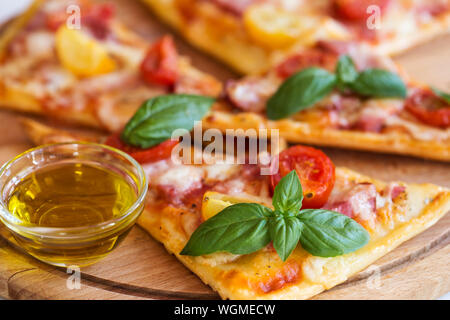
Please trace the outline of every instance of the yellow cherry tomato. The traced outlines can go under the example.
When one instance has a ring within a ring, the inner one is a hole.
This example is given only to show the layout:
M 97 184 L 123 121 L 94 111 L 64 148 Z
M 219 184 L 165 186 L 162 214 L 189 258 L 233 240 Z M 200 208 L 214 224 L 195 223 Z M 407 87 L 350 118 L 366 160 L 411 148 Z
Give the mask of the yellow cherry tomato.
M 56 31 L 56 44 L 55 42 L 56 51 L 62 65 L 73 73 L 78 76 L 85 77 L 97 75 L 112 72 L 116 67 L 116 63 L 109 55 L 105 48 L 99 42 L 77 29 L 69 29 L 67 26 L 63 25 Z
M 205 221 L 210 218 L 217 214 L 227 207 L 239 203 L 259 203 L 271 207 L 269 203 L 262 202 L 260 198 L 253 196 L 240 197 L 232 196 L 216 192 L 209 191 L 204 194 L 202 204 L 202 216 Z
M 270 48 L 282 48 L 290 45 L 299 40 L 310 37 L 313 32 L 312 26 L 310 26 L 311 21 L 305 17 L 301 17 L 295 13 L 288 12 L 282 9 L 269 5 L 255 5 L 248 8 L 244 14 L 244 24 L 247 32 L 253 41 Z

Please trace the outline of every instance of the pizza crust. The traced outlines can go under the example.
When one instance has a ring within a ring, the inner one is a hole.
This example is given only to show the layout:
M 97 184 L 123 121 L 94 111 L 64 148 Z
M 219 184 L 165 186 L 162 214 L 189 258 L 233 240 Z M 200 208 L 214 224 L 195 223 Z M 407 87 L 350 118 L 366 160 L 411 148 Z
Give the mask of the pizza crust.
M 285 139 L 291 143 L 302 143 L 325 146 L 380 152 L 399 154 L 444 161 L 450 161 L 450 144 L 432 140 L 428 141 L 422 141 L 415 139 L 410 135 L 397 132 L 392 132 L 388 134 L 381 134 L 366 132 L 323 128 L 312 125 L 308 123 L 287 119 L 276 121 L 269 120 L 262 115 L 254 113 L 244 112 L 235 113 L 220 111 L 213 111 L 211 115 L 202 120 L 204 128 L 216 128 L 225 132 L 226 129 L 270 129 L 278 129 L 280 137 Z
M 407 188 L 408 206 L 414 217 L 409 221 L 399 225 L 385 236 L 370 241 L 368 245 L 357 251 L 346 255 L 332 258 L 326 258 L 314 257 L 308 254 L 299 246 L 286 263 L 301 269 L 301 275 L 299 279 L 285 285 L 280 289 L 265 293 L 250 284 L 252 279 L 244 270 L 252 269 L 252 273 L 263 272 L 267 262 L 272 260 L 272 271 L 275 275 L 283 267 L 276 255 L 262 250 L 258 252 L 228 263 L 219 265 L 212 265 L 205 263 L 198 257 L 183 256 L 178 254 L 184 246 L 188 239 L 183 231 L 179 221 L 180 209 L 169 207 L 155 211 L 147 207 L 138 220 L 138 224 L 147 231 L 157 240 L 163 243 L 167 250 L 174 255 L 187 267 L 202 279 L 204 283 L 212 287 L 224 299 L 307 299 L 321 292 L 344 282 L 353 275 L 361 271 L 378 259 L 409 239 L 422 232 L 434 224 L 450 210 L 450 192 L 444 188 L 427 184 L 417 185 L 409 184 Z M 353 179 L 357 181 L 372 182 L 381 186 L 383 183 L 358 174 L 346 168 L 337 168 L 336 174 L 347 179 Z M 418 196 L 424 201 L 417 201 L 414 196 Z
M 227 14 L 218 9 L 214 10 L 208 3 L 197 3 L 196 6 L 203 7 L 208 14 L 196 16 L 185 23 L 184 17 L 180 14 L 177 0 L 141 0 L 155 12 L 157 16 L 187 39 L 191 44 L 224 62 L 237 71 L 243 74 L 261 74 L 285 57 L 303 45 L 295 44 L 287 49 L 279 50 L 265 48 L 254 43 L 249 37 L 243 27 L 240 17 Z M 420 32 L 409 33 L 406 37 L 402 35 L 383 40 L 378 43 L 371 45 L 372 49 L 379 54 L 388 55 L 398 54 L 440 35 L 450 31 L 450 11 L 421 28 Z M 339 40 L 325 37 L 324 40 Z M 217 17 L 212 20 L 209 15 Z M 224 29 L 220 26 L 224 24 Z
M 78 78 L 65 70 L 60 64 L 58 58 L 52 54 L 44 57 L 45 62 L 52 62 L 44 71 L 56 69 L 57 72 L 68 74 L 67 85 L 62 90 L 55 92 L 53 88 L 47 92 L 47 87 L 52 85 L 38 83 L 34 86 L 27 86 L 27 75 L 33 76 L 38 71 L 30 71 L 30 65 L 47 66 L 41 62 L 42 57 L 31 54 L 22 56 L 12 61 L 2 61 L 0 68 L 0 108 L 22 112 L 36 114 L 70 123 L 114 131 L 122 128 L 135 112 L 145 99 L 169 93 L 169 89 L 162 86 L 145 84 L 140 78 L 140 63 L 149 45 L 145 40 L 122 24 L 117 19 L 111 22 L 111 30 L 121 42 L 104 42 L 109 53 L 121 58 L 122 67 L 112 72 L 94 77 Z M 222 84 L 212 76 L 205 73 L 192 66 L 188 57 L 178 56 L 177 63 L 179 74 L 179 78 L 176 89 L 177 93 L 196 94 L 201 94 L 209 96 L 218 96 L 222 90 Z M 0 60 L 6 51 L 9 44 L 45 2 L 40 0 L 35 0 L 30 9 L 17 18 L 0 36 Z M 59 98 L 66 103 L 62 106 L 54 103 L 47 107 L 46 100 L 53 102 Z M 119 82 L 124 85 L 112 89 L 107 86 Z M 80 99 L 80 97 L 95 96 L 95 99 Z M 21 75 L 24 79 L 16 80 L 14 75 Z M 72 97 L 71 92 L 82 93 Z M 92 91 L 86 92 L 86 86 Z M 56 36 L 52 32 L 51 39 Z M 43 94 L 49 94 L 48 98 Z

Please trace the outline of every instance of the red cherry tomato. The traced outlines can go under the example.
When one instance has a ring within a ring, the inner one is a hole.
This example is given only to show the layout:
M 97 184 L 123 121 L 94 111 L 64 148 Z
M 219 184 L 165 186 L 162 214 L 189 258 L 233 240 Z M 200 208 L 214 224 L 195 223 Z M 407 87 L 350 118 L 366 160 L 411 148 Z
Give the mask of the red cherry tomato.
M 432 126 L 446 128 L 450 126 L 450 104 L 438 96 L 430 90 L 426 89 L 427 90 L 420 90 L 416 92 L 409 97 L 405 103 L 405 109 L 412 114 L 419 120 L 427 124 Z
M 171 155 L 172 149 L 178 144 L 178 140 L 167 140 L 163 142 L 156 146 L 147 149 L 143 149 L 136 147 L 130 146 L 123 142 L 120 138 L 120 134 L 117 133 L 110 136 L 104 144 L 114 147 L 123 151 L 127 153 L 131 156 L 137 161 L 142 164 L 147 163 L 155 162 L 161 160 L 169 158 Z
M 333 71 L 338 59 L 338 55 L 321 49 L 309 49 L 304 52 L 291 56 L 281 63 L 276 67 L 276 71 L 279 76 L 283 78 L 287 78 L 296 72 L 300 71 L 305 68 L 314 66 L 324 68 L 328 70 Z
M 367 12 L 367 8 L 372 5 L 378 6 L 382 13 L 386 8 L 389 4 L 391 0 L 334 0 L 334 5 L 337 15 L 341 18 L 348 20 L 357 21 L 361 21 L 366 19 L 370 16 Z
M 148 51 L 141 65 L 141 73 L 145 81 L 152 85 L 164 85 L 169 86 L 174 85 L 178 77 L 177 58 L 177 52 L 172 37 L 168 36 L 163 36 L 160 40 L 153 44 Z
M 278 158 L 278 170 L 272 174 L 271 181 L 273 190 L 283 176 L 295 169 L 301 181 L 304 196 L 302 208 L 320 208 L 325 204 L 333 188 L 335 181 L 335 168 L 331 160 L 321 151 L 315 148 L 297 145 L 285 150 L 281 152 Z M 275 169 L 276 163 L 273 164 Z

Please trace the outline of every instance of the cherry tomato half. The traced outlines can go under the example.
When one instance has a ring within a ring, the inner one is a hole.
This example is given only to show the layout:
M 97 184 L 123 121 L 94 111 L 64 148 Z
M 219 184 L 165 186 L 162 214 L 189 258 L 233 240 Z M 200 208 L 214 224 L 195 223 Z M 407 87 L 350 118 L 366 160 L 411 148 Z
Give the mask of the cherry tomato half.
M 364 20 L 369 17 L 369 13 L 367 13 L 367 8 L 372 5 L 378 6 L 382 13 L 386 8 L 389 4 L 391 0 L 335 0 L 334 5 L 337 15 L 342 18 L 347 20 L 358 21 Z
M 405 103 L 405 109 L 413 115 L 419 120 L 427 124 L 432 126 L 446 128 L 450 126 L 450 104 L 438 96 L 430 90 L 426 89 L 427 90 L 420 90 L 416 92 L 409 97 Z
M 172 149 L 178 144 L 178 140 L 167 140 L 163 142 L 156 146 L 147 149 L 143 149 L 136 147 L 130 146 L 123 142 L 120 138 L 120 134 L 116 133 L 107 138 L 105 144 L 116 148 L 121 150 L 127 153 L 131 156 L 137 161 L 142 164 L 147 163 L 155 162 L 161 160 L 169 158 L 171 155 Z
M 174 85 L 178 77 L 177 53 L 174 42 L 172 37 L 168 36 L 163 36 L 160 40 L 153 44 L 149 49 L 141 65 L 141 73 L 144 80 L 150 84 L 163 85 L 169 86 Z
M 273 164 L 275 169 L 278 162 L 278 170 L 272 174 L 271 181 L 273 190 L 283 176 L 296 169 L 302 186 L 304 198 L 302 208 L 320 208 L 325 204 L 334 186 L 335 180 L 335 167 L 331 160 L 321 151 L 315 148 L 297 145 L 283 151 L 279 155 L 277 163 Z

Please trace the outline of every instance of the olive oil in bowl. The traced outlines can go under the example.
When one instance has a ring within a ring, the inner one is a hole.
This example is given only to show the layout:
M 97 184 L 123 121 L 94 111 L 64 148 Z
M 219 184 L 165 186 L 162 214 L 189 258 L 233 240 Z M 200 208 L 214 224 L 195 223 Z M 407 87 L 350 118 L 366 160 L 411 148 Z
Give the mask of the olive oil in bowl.
M 0 219 L 12 233 L 23 249 L 35 257 L 47 263 L 59 266 L 84 266 L 94 263 L 108 254 L 122 241 L 136 221 L 143 209 L 145 195 L 147 188 L 142 168 L 132 158 L 120 151 L 106 146 L 86 143 L 67 143 L 51 145 L 29 151 L 3 166 L 0 175 L 0 182 L 2 186 Z
M 44 227 L 67 228 L 93 225 L 107 221 L 118 217 L 126 212 L 136 200 L 137 196 L 128 182 L 120 175 L 112 171 L 88 164 L 78 163 L 68 163 L 64 164 L 58 164 L 42 168 L 24 177 L 15 187 L 8 201 L 8 210 L 25 225 Z

